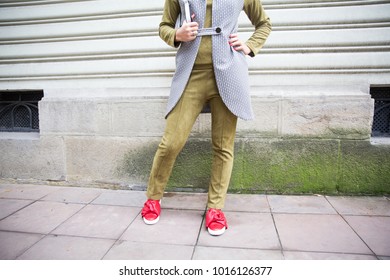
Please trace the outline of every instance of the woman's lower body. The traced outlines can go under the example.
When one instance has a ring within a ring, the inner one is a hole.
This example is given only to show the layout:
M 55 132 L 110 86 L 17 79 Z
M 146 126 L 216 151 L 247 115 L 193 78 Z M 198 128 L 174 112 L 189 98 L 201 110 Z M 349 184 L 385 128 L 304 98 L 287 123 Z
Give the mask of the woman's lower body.
M 222 100 L 219 94 L 214 75 L 213 69 L 202 69 L 200 70 L 193 70 L 187 86 L 180 99 L 172 111 L 168 115 L 165 131 L 154 158 L 147 189 L 147 195 L 148 199 L 158 201 L 163 197 L 164 190 L 167 184 L 176 159 L 188 139 L 194 123 L 201 112 L 205 104 L 209 103 L 211 109 L 212 127 L 212 144 L 213 154 L 211 176 L 208 188 L 208 208 L 217 209 L 223 209 L 233 166 L 234 150 L 234 142 L 236 131 L 237 117 L 231 113 Z

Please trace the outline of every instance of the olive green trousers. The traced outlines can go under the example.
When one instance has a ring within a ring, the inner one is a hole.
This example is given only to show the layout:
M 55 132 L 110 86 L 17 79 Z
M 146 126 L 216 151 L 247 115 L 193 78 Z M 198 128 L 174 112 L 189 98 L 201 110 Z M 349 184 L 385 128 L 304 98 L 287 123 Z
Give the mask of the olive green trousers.
M 176 159 L 188 139 L 194 123 L 201 112 L 205 104 L 209 103 L 211 109 L 212 127 L 212 142 L 213 154 L 211 176 L 208 191 L 208 200 L 207 207 L 212 208 L 223 209 L 233 166 L 234 150 L 234 142 L 236 131 L 237 117 L 231 113 L 223 102 L 219 94 L 214 75 L 213 69 L 204 69 L 202 70 L 193 70 L 186 88 L 181 98 L 168 116 L 165 131 L 154 158 L 147 189 L 147 198 L 157 200 L 163 197 L 164 190 L 167 184 Z

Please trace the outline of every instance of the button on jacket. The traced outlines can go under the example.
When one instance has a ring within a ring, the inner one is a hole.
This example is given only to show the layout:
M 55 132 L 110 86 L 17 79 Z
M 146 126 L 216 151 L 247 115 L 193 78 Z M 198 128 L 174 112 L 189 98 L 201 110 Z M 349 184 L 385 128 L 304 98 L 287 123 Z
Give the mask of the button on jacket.
M 250 98 L 248 68 L 245 54 L 235 50 L 229 44 L 229 36 L 237 32 L 239 15 L 243 9 L 256 29 L 246 43 L 251 50 L 251 56 L 255 56 L 264 44 L 271 30 L 271 23 L 259 0 L 212 0 L 211 29 L 215 31 L 212 35 L 205 35 L 211 37 L 211 40 L 202 41 L 202 35 L 192 41 L 175 44 L 175 24 L 178 18 L 185 19 L 185 8 L 183 0 L 166 0 L 163 18 L 160 24 L 160 37 L 168 44 L 174 47 L 179 47 L 176 57 L 176 70 L 173 78 L 165 116 L 174 108 L 184 91 L 195 63 L 204 63 L 198 53 L 210 51 L 211 55 L 211 61 L 220 95 L 224 103 L 233 114 L 242 119 L 249 120 L 254 118 Z M 206 9 L 208 0 L 188 0 L 191 13 L 195 15 L 194 20 L 198 22 L 201 34 L 203 28 L 210 27 L 204 25 L 211 20 L 206 18 Z

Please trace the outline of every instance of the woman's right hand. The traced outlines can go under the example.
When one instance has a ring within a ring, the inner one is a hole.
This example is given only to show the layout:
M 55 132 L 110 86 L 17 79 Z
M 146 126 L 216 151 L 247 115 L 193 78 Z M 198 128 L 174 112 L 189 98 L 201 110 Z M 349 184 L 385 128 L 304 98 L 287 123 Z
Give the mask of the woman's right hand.
M 178 29 L 176 30 L 175 41 L 178 42 L 187 42 L 191 41 L 195 39 L 198 33 L 198 23 L 196 22 L 188 22 L 184 21 L 183 25 Z

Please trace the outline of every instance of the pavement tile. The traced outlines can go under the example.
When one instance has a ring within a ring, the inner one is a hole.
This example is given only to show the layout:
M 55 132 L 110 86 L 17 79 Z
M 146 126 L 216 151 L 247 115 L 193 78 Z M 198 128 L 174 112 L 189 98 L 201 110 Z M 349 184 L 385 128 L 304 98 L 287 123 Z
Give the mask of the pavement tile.
M 270 213 L 270 208 L 267 199 L 266 195 L 258 195 L 238 194 L 228 194 L 226 198 L 224 211 L 247 212 L 263 212 Z
M 47 195 L 40 200 L 47 201 L 53 201 L 71 203 L 82 203 L 87 204 L 89 203 L 101 194 L 104 190 L 100 189 L 92 188 L 84 188 L 80 187 L 76 188 L 70 187 L 64 187 Z
M 158 223 L 154 225 L 146 225 L 140 216 L 131 224 L 121 238 L 121 240 L 144 242 L 149 242 L 167 244 L 190 245 L 195 245 L 203 217 L 204 211 L 188 210 L 175 210 L 163 209 Z
M 22 199 L 37 200 L 57 190 L 61 189 L 61 187 L 41 185 L 35 185 L 25 184 L 21 185 L 5 184 L 0 184 L 0 198 L 7 198 Z
M 276 250 L 280 249 L 278 238 L 271 215 L 268 213 L 258 213 L 236 212 L 224 212 L 228 222 L 228 230 L 221 236 L 211 236 L 207 231 L 203 223 L 199 238 L 198 245 L 205 246 L 220 247 L 262 249 L 269 249 Z
M 307 252 L 285 251 L 284 250 L 284 255 L 286 260 L 377 260 L 377 258 L 373 255 L 351 254 L 333 253 L 329 253 Z
M 349 226 L 339 215 L 307 214 L 274 214 L 275 223 L 277 228 L 283 248 L 283 250 L 321 252 L 347 253 L 368 254 L 373 254 L 369 249 Z
M 118 241 L 107 254 L 104 258 L 106 260 L 190 260 L 193 252 L 193 246 L 180 245 L 168 244 L 144 243 L 129 241 Z
M 284 260 L 283 256 L 280 250 L 269 250 L 249 249 L 229 248 L 215 247 L 211 247 L 197 246 L 193 258 L 195 260 Z
M 343 215 L 371 215 L 390 216 L 390 200 L 384 197 L 327 197 L 328 200 L 339 213 Z
M 14 232 L 0 231 L 0 260 L 13 260 L 15 259 L 34 244 L 45 236 L 40 234 L 22 233 Z
M 119 206 L 142 207 L 146 199 L 145 192 L 138 191 L 120 190 L 109 190 L 104 192 L 91 203 L 92 204 L 106 205 Z
M 287 196 L 269 195 L 268 199 L 271 209 L 273 213 L 301 213 L 324 214 L 336 214 L 336 212 L 333 208 L 328 202 L 325 197 L 321 196 L 293 196 L 295 195 Z
M 33 200 L 29 200 L 11 199 L 0 199 L 0 220 L 12 214 L 21 209 L 34 202 Z
M 17 231 L 21 232 L 40 233 L 46 234 L 50 232 L 82 208 L 85 205 L 79 204 L 69 204 L 54 202 L 38 201 L 28 206 L 0 221 L 0 230 Z
M 349 224 L 374 252 L 377 255 L 386 256 L 390 256 L 390 217 L 366 216 L 345 216 L 345 218 Z
M 24 260 L 101 260 L 107 251 L 108 251 L 115 241 L 114 240 L 90 238 L 79 237 L 63 236 L 48 235 L 33 246 L 18 258 Z
M 165 209 L 177 209 L 200 210 L 205 210 L 207 202 L 207 194 L 202 193 L 196 194 L 190 193 L 192 194 L 186 193 L 165 193 L 163 198 L 161 202 L 161 207 Z
M 116 206 L 100 205 L 87 205 L 87 206 L 52 232 L 53 234 L 66 235 L 89 237 L 115 239 L 119 238 L 124 231 L 128 226 L 140 212 L 140 208 Z

